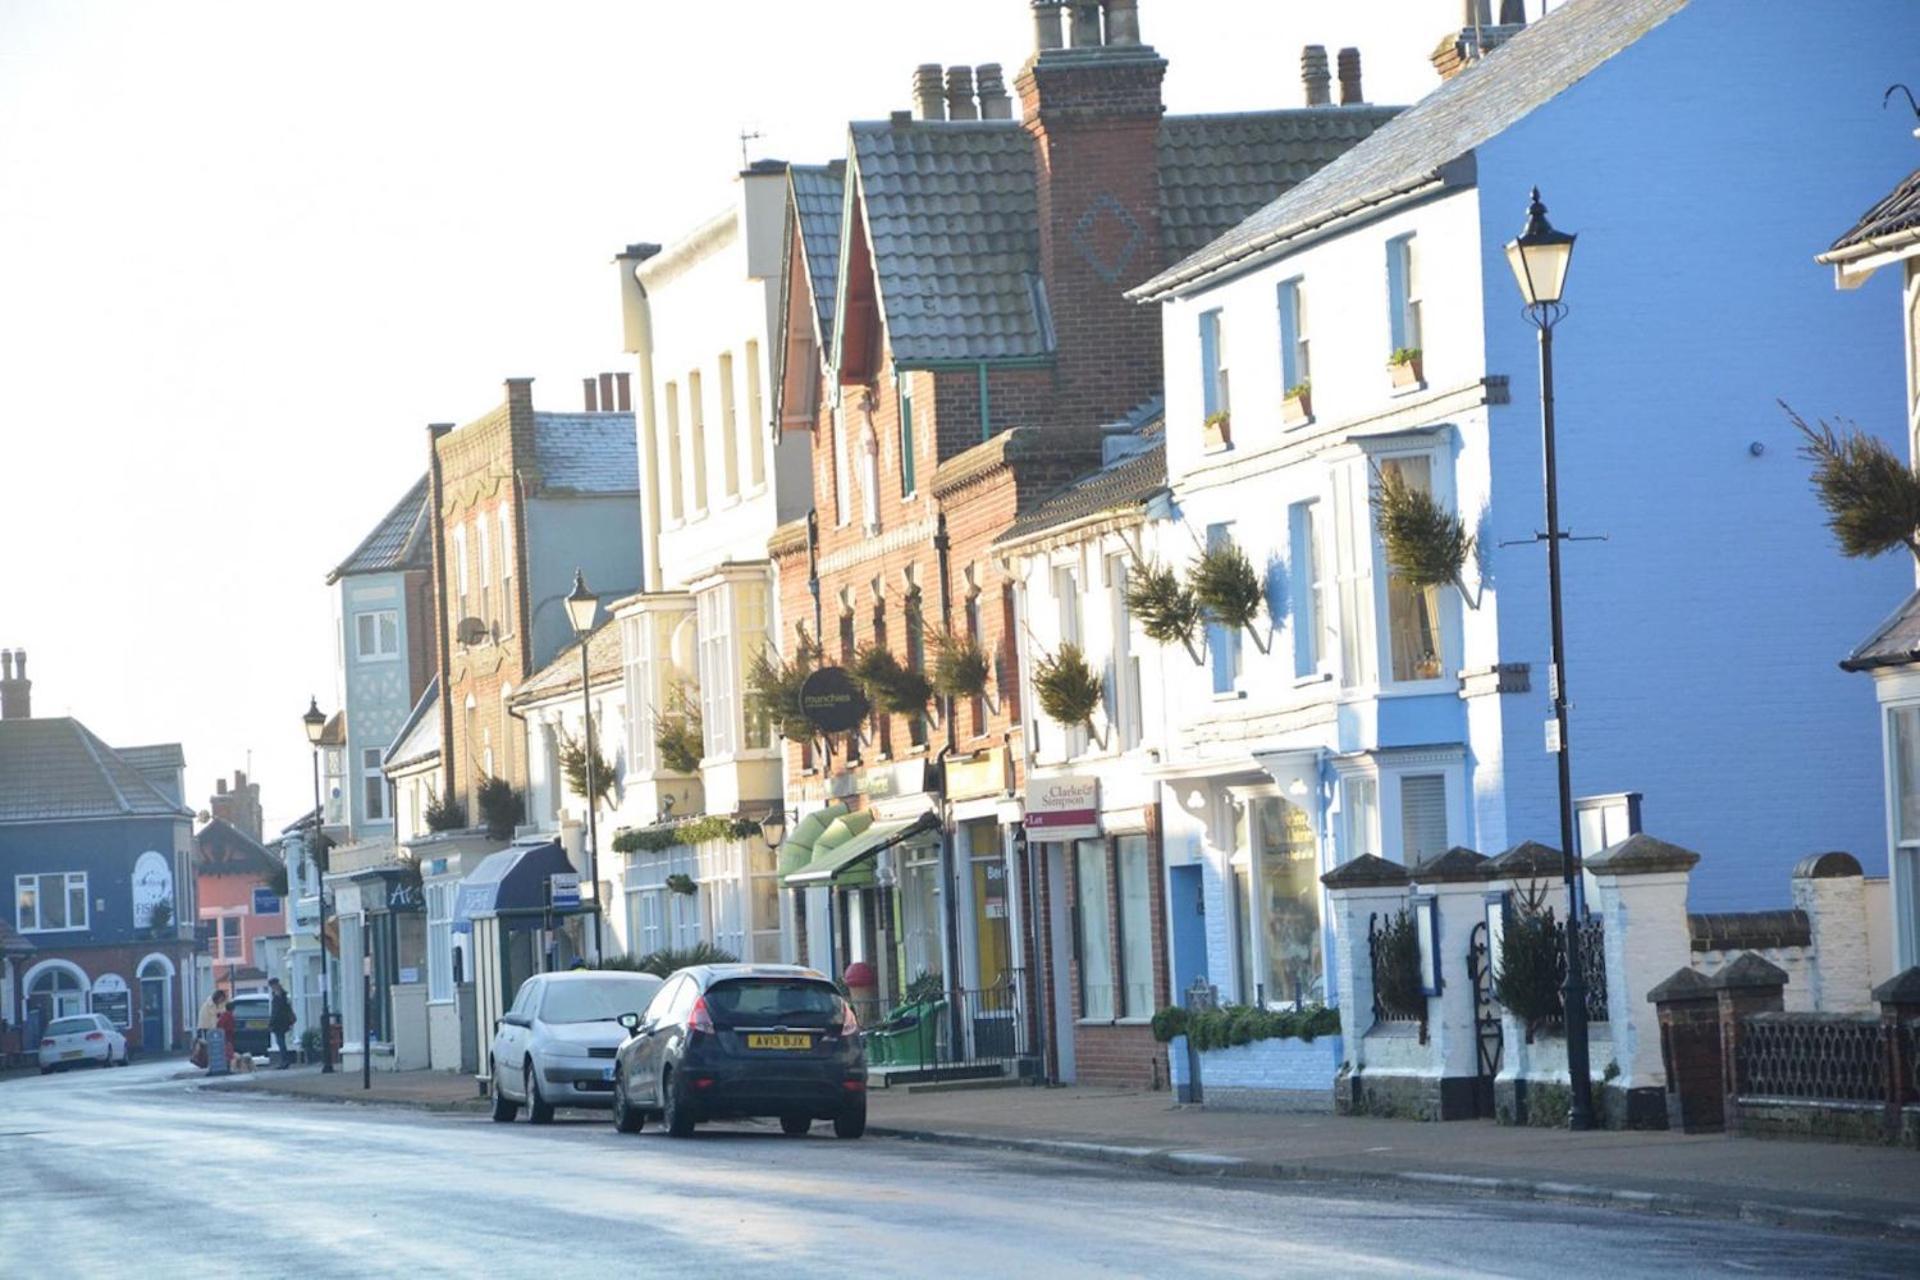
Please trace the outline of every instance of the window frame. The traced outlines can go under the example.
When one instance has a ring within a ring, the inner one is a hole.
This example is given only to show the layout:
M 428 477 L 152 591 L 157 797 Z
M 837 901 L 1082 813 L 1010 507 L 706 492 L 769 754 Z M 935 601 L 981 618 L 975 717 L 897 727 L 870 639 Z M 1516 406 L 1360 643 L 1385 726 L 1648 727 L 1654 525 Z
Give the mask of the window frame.
M 1138 1022 L 1150 1019 L 1157 1005 L 1159 967 L 1153 953 L 1153 921 L 1156 875 L 1153 841 L 1146 832 L 1113 833 L 1107 840 L 1114 865 L 1110 881 L 1114 904 L 1115 1000 L 1115 1021 Z M 1137 898 L 1128 898 L 1127 850 L 1134 849 L 1139 857 Z M 1144 987 L 1144 995 L 1136 1009 L 1133 997 L 1136 987 Z M 1144 951 L 1139 955 L 1132 951 L 1144 938 Z M 1134 972 L 1135 963 L 1144 966 L 1139 974 Z M 1131 919 L 1136 906 L 1141 918 Z
M 719 354 L 717 373 L 719 385 L 723 465 L 723 495 L 725 499 L 736 500 L 740 497 L 742 489 L 735 382 L 734 356 L 728 351 Z
M 1225 323 L 1225 307 L 1216 307 L 1202 313 L 1199 318 L 1201 351 L 1203 421 L 1221 413 L 1231 415 L 1231 386 L 1230 363 L 1227 347 L 1228 329 Z
M 1423 350 L 1424 319 L 1421 292 L 1421 253 L 1418 234 L 1410 232 L 1387 241 L 1387 263 L 1389 310 L 1389 354 L 1400 349 Z
M 355 660 L 360 663 L 396 661 L 400 655 L 399 610 L 392 608 L 361 609 L 353 614 L 355 646 Z
M 1395 674 L 1393 600 L 1396 578 L 1386 558 L 1385 546 L 1373 524 L 1373 494 L 1369 485 L 1366 519 L 1373 562 L 1373 660 L 1377 691 L 1382 694 L 1434 692 L 1458 680 L 1449 674 L 1458 668 L 1459 625 L 1456 594 L 1441 586 L 1426 589 L 1434 635 L 1436 672 L 1430 676 L 1415 675 L 1403 678 Z M 1367 455 L 1368 468 L 1386 468 L 1415 460 L 1426 461 L 1428 491 L 1444 510 L 1453 510 L 1456 502 L 1451 483 L 1451 469 L 1441 449 L 1432 443 L 1412 447 L 1385 449 Z
M 1131 638 L 1132 618 L 1126 603 L 1126 592 L 1132 557 L 1130 551 L 1110 552 L 1104 560 L 1110 614 L 1111 644 L 1107 662 L 1108 712 L 1116 731 L 1117 749 L 1124 752 L 1138 748 L 1144 740 L 1144 698 L 1140 655 L 1134 651 Z
M 707 464 L 707 444 L 704 411 L 704 381 L 702 371 L 690 370 L 686 376 L 686 381 L 693 492 L 693 513 L 695 517 L 704 516 L 711 508 L 711 497 Z
M 1268 948 L 1267 904 L 1270 894 L 1262 841 L 1267 818 L 1263 806 L 1278 806 L 1283 821 L 1287 810 L 1299 811 L 1306 831 L 1315 906 L 1313 951 L 1319 965 L 1300 1004 L 1327 1002 L 1331 953 L 1327 947 L 1328 903 L 1319 877 L 1326 864 L 1321 831 L 1314 808 L 1296 802 L 1274 784 L 1231 789 L 1231 801 L 1236 807 L 1232 829 L 1234 842 L 1226 885 L 1234 919 L 1234 946 L 1242 1003 L 1272 1010 L 1292 1009 L 1296 1002 L 1271 994 L 1266 979 L 1272 976 L 1273 959 Z M 1238 877 L 1245 874 L 1244 896 Z
M 512 503 L 508 501 L 501 504 L 497 510 L 500 569 L 500 585 L 499 618 L 495 624 L 497 633 L 503 638 L 513 636 L 515 628 L 515 610 L 512 586 L 515 577 L 513 548 L 516 544 Z
M 1109 1024 L 1117 1020 L 1119 1004 L 1115 950 L 1116 939 L 1110 911 L 1113 889 L 1111 854 L 1107 838 L 1073 841 L 1074 891 L 1073 899 L 1075 962 L 1075 987 L 1077 1021 L 1084 1023 Z M 1090 997 L 1095 985 L 1089 983 L 1089 958 L 1101 953 L 1106 967 L 1106 1002 L 1104 1008 L 1096 1007 Z M 1100 947 L 1093 946 L 1095 921 L 1089 919 L 1087 859 L 1090 852 L 1100 871 L 1100 891 L 1097 897 L 1097 928 Z
M 681 404 L 680 388 L 677 380 L 668 380 L 664 389 L 669 479 L 669 516 L 674 523 L 685 521 L 687 507 L 685 487 L 685 446 L 682 439 Z
M 378 747 L 361 747 L 362 812 L 364 821 L 371 825 L 384 825 L 391 821 L 392 816 L 389 809 L 386 779 L 383 767 L 383 750 Z
M 766 485 L 766 437 L 768 425 L 764 420 L 764 393 L 761 366 L 760 343 L 750 338 L 745 345 L 746 386 L 747 398 L 746 426 L 749 442 L 749 476 L 752 489 L 757 492 Z
M 1227 626 L 1209 619 L 1204 621 L 1204 636 L 1213 698 L 1230 699 L 1242 696 L 1242 680 L 1245 674 L 1244 637 L 1240 628 Z M 1231 544 L 1235 522 L 1217 522 L 1207 526 L 1206 541 L 1209 550 Z
M 15 875 L 15 928 L 20 934 L 82 932 L 90 930 L 92 902 L 89 872 L 83 871 L 21 872 Z M 58 878 L 58 891 L 62 906 L 62 925 L 46 926 L 41 923 L 45 914 L 41 908 L 46 897 L 39 882 Z M 32 891 L 33 925 L 27 925 L 23 889 L 27 881 L 33 882 Z M 77 925 L 71 921 L 76 889 L 83 918 Z
M 1301 275 L 1282 282 L 1277 289 L 1280 324 L 1281 388 L 1283 397 L 1293 387 L 1311 379 L 1310 309 L 1305 276 Z
M 916 456 L 914 440 L 914 407 L 911 373 L 903 372 L 897 376 L 897 395 L 900 443 L 899 472 L 903 499 L 913 497 L 917 491 Z

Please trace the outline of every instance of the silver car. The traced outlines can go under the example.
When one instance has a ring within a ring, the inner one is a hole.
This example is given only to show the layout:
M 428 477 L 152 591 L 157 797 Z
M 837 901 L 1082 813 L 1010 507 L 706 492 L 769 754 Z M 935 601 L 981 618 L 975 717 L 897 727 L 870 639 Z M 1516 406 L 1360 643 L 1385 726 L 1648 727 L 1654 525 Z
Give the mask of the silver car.
M 627 1034 L 618 1020 L 623 1014 L 644 1012 L 664 982 L 659 977 L 631 972 L 581 970 L 537 975 L 523 983 L 509 1011 L 497 1022 L 488 1062 L 489 1087 L 494 1121 L 511 1122 L 524 1105 L 533 1123 L 550 1123 L 556 1107 L 609 1109 L 612 1105 L 614 1059 Z

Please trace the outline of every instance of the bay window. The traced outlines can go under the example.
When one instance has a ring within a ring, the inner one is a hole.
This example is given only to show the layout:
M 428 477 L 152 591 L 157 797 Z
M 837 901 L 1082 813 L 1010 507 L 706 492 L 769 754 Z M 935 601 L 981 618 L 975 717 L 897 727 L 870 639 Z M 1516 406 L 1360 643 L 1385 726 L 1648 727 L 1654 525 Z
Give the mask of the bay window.
M 735 748 L 733 716 L 734 681 L 731 670 L 730 622 L 727 592 L 725 586 L 702 592 L 698 598 L 698 669 L 706 757 L 730 755 Z
M 772 661 L 778 661 L 778 655 L 771 652 L 773 648 L 768 589 L 756 583 L 746 583 L 736 587 L 739 632 L 737 672 L 738 688 L 745 690 L 749 687 L 751 671 L 757 659 L 764 655 Z M 743 697 L 744 726 L 743 747 L 750 750 L 768 750 L 773 745 L 772 724 L 766 709 L 756 698 Z
M 1372 584 L 1373 535 L 1368 473 L 1363 461 L 1336 467 L 1333 472 L 1334 527 L 1335 537 L 1334 571 L 1338 605 L 1338 626 L 1341 654 L 1341 687 L 1358 688 L 1373 684 L 1375 669 L 1372 645 L 1373 591 Z
M 1289 511 L 1295 662 L 1295 676 L 1309 679 L 1323 670 L 1337 636 L 1327 605 L 1322 542 L 1320 505 L 1316 500 L 1293 504 Z
M 1440 625 L 1440 586 L 1414 588 L 1400 574 L 1388 572 L 1386 599 L 1389 668 L 1393 682 L 1404 682 L 1439 679 L 1444 673 Z M 1382 474 L 1397 477 L 1411 490 L 1430 494 L 1433 490 L 1433 461 L 1430 455 L 1383 458 L 1378 465 Z
M 654 692 L 650 678 L 653 624 L 651 615 L 644 614 L 622 620 L 625 692 L 628 710 L 628 756 L 637 772 L 651 772 L 656 769 L 655 722 Z

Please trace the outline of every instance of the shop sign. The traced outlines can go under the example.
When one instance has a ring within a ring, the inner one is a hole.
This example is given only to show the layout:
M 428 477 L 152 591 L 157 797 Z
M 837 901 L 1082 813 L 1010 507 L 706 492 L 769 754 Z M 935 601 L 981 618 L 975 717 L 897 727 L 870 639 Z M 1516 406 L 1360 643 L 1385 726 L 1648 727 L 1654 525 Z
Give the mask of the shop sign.
M 1059 841 L 1096 838 L 1100 833 L 1098 810 L 1098 778 L 1090 775 L 1065 775 L 1056 777 L 1031 779 L 1028 784 L 1026 806 L 1026 825 L 1032 840 Z
M 252 891 L 252 913 L 258 915 L 272 915 L 281 913 L 281 900 L 271 889 L 256 886 Z
M 94 980 L 91 992 L 91 1012 L 106 1016 L 113 1025 L 120 1028 L 130 1027 L 130 989 L 126 980 L 115 974 L 104 974 Z
M 801 711 L 805 719 L 824 734 L 856 731 L 870 713 L 870 704 L 863 691 L 843 668 L 823 667 L 811 673 L 803 683 L 800 692 Z
M 956 801 L 997 796 L 1006 792 L 1005 748 L 989 748 L 969 759 L 950 759 L 946 764 L 946 793 L 948 799 Z

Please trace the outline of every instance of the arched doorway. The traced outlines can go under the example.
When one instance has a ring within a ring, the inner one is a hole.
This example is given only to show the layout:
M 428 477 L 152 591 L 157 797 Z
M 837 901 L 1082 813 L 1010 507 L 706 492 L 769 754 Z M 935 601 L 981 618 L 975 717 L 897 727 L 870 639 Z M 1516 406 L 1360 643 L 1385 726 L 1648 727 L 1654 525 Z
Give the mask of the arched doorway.
M 45 1027 L 58 1018 L 76 1016 L 88 1012 L 88 981 L 83 971 L 68 961 L 48 960 L 40 963 L 27 973 L 25 985 L 29 1043 L 37 1043 Z
M 172 1020 L 169 1016 L 173 1001 L 172 989 L 175 972 L 171 961 L 163 955 L 155 953 L 145 958 L 138 967 L 140 1046 L 144 1052 L 159 1053 L 170 1050 Z

